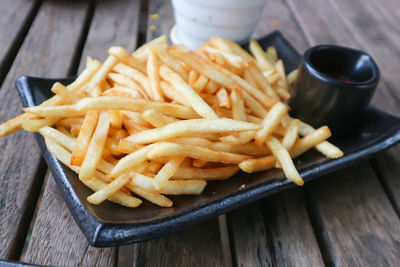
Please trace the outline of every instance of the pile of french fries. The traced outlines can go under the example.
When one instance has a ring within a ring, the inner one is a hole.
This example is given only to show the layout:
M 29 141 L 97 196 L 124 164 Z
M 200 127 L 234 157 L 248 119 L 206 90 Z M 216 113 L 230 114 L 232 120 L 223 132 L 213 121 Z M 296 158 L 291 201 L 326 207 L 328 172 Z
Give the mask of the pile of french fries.
M 142 202 L 140 197 L 162 207 L 170 207 L 174 203 L 165 195 L 199 194 L 205 189 L 208 180 L 221 180 L 229 178 L 240 170 L 249 173 L 280 167 L 287 178 L 301 186 L 303 182 L 292 160 L 313 147 L 329 158 L 342 157 L 342 151 L 327 141 L 331 134 L 327 126 L 316 129 L 288 115 L 287 101 L 297 70 L 286 76 L 284 65 L 278 58 L 275 47 L 269 47 L 265 52 L 255 40 L 250 42 L 251 55 L 234 42 L 215 37 L 194 51 L 178 45 L 168 47 L 167 38 L 163 36 L 148 43 L 131 53 L 121 47 L 110 47 L 108 58 L 102 63 L 91 58 L 87 58 L 86 67 L 74 82 L 66 86 L 56 82 L 51 90 L 55 95 L 38 106 L 25 108 L 25 113 L 0 125 L 0 136 L 5 136 L 21 128 L 33 132 L 38 132 L 44 137 L 48 150 L 63 163 L 79 175 L 79 179 L 95 192 L 86 199 L 93 204 L 99 204 L 107 199 L 127 207 L 138 207 Z

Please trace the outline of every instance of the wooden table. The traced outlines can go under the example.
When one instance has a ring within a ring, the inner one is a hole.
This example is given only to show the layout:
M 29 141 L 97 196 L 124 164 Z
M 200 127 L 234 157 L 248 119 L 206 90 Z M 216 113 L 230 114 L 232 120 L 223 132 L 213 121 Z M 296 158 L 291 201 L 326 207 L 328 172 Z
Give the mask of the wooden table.
M 41 156 L 32 134 L 22 131 L 0 140 L 0 259 L 43 265 L 62 266 L 318 266 L 326 265 L 351 266 L 400 266 L 400 146 L 395 147 L 373 159 L 309 183 L 304 186 L 277 194 L 181 232 L 156 240 L 115 248 L 94 248 L 89 245 L 73 220 Z M 87 54 L 104 61 L 109 45 L 120 45 L 132 50 L 146 41 L 168 32 L 174 22 L 170 0 L 129 1 L 124 0 L 102 1 L 3 0 L 0 5 L 0 122 L 21 113 L 21 104 L 14 85 L 15 80 L 22 75 L 53 77 L 64 77 L 73 75 L 81 70 Z M 282 31 L 291 43 L 302 53 L 309 46 L 324 43 L 334 43 L 366 50 L 375 58 L 382 71 L 382 79 L 373 101 L 374 105 L 394 114 L 400 115 L 400 1 L 396 0 L 270 0 L 267 4 L 253 37 L 258 37 L 277 29 Z

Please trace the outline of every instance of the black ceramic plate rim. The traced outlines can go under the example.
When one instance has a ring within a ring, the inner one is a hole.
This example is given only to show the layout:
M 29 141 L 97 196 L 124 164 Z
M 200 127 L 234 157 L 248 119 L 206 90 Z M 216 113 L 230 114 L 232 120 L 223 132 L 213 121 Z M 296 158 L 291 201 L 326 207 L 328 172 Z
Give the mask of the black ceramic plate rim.
M 100 247 L 122 245 L 156 238 L 179 230 L 186 226 L 204 221 L 232 210 L 238 207 L 257 200 L 261 198 L 279 191 L 295 186 L 292 182 L 286 179 L 284 180 L 273 179 L 250 186 L 234 192 L 226 197 L 209 202 L 192 209 L 186 211 L 178 212 L 166 217 L 142 223 L 120 223 L 116 224 L 112 222 L 100 221 L 86 209 L 74 190 L 61 164 L 47 149 L 42 136 L 35 133 L 35 137 L 42 151 L 44 157 L 55 179 L 57 185 L 68 207 L 83 233 L 90 243 L 92 245 Z M 354 151 L 346 154 L 341 158 L 332 160 L 328 160 L 321 165 L 315 164 L 299 170 L 305 182 L 310 181 L 318 177 L 354 164 L 390 147 L 400 141 L 400 129 L 396 129 L 388 132 L 375 142 L 368 149 L 368 155 L 363 151 Z M 36 79 L 58 81 L 67 79 L 48 79 L 23 76 L 16 81 L 17 88 L 24 106 L 33 106 L 34 102 L 30 88 L 29 81 Z M 291 48 L 291 46 L 279 32 L 273 32 L 267 36 L 279 35 Z M 136 230 L 132 235 L 132 229 Z

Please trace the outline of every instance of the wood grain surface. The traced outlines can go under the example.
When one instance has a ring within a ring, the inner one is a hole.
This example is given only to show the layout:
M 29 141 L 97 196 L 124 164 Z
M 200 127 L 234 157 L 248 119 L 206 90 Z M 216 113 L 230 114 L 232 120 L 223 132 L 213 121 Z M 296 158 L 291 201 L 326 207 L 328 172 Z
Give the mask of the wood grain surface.
M 23 75 L 56 77 L 66 76 L 73 57 L 74 49 L 77 44 L 80 33 L 83 27 L 84 16 L 86 11 L 87 3 L 69 3 L 57 1 L 48 1 L 43 3 L 36 18 L 0 90 L 0 98 L 2 102 L 0 113 L 0 121 L 4 121 L 21 113 L 22 107 L 14 83 L 17 78 Z M 24 215 L 31 213 L 35 205 L 34 194 L 41 185 L 45 169 L 44 164 L 40 164 L 41 160 L 40 152 L 32 134 L 21 131 L 0 140 L 0 225 L 0 239 L 3 244 L 0 248 L 0 258 L 15 258 L 19 244 L 24 244 L 24 231 L 29 226 L 30 218 Z
M 89 245 L 73 218 L 55 184 L 54 178 L 50 175 L 46 185 L 40 207 L 38 211 L 28 247 L 26 253 L 26 257 L 21 259 L 22 261 L 36 264 L 56 266 L 113 266 L 116 262 L 116 249 L 112 248 L 95 248 Z
M 99 1 L 95 9 L 93 18 L 90 24 L 90 28 L 82 55 L 82 59 L 80 62 L 79 71 L 83 70 L 85 62 L 87 56 L 103 61 L 105 60 L 108 55 L 108 48 L 112 46 L 122 46 L 129 51 L 133 51 L 137 45 L 140 10 L 140 1 L 112 0 L 114 1 Z
M 117 248 L 111 248 L 100 249 L 91 247 L 83 235 L 73 219 L 54 182 L 52 177 L 50 177 L 40 205 L 32 233 L 31 241 L 29 244 L 26 257 L 26 261 L 38 264 L 72 266 L 111 266 L 115 264 L 117 259 Z M 139 14 L 140 6 L 138 1 L 131 1 L 127 6 L 125 1 L 120 1 L 103 1 L 99 2 L 94 11 L 90 29 L 88 35 L 83 51 L 84 55 L 89 55 L 95 58 L 105 59 L 108 48 L 112 45 L 120 45 L 132 50 L 136 47 Z M 86 56 L 82 56 L 80 65 L 84 66 Z M 43 240 L 47 240 L 46 246 L 40 245 Z
M 397 266 L 400 262 L 400 236 L 399 219 L 388 199 L 384 193 L 379 182 L 369 164 L 364 163 L 325 177 L 319 181 L 311 182 L 309 188 L 310 203 L 314 213 L 326 246 L 329 250 L 329 263 L 338 266 Z
M 25 36 L 30 27 L 30 25 L 35 16 L 40 3 L 38 0 L 34 1 L 24 0 L 19 1 L 11 0 L 2 0 L 0 7 L 0 86 L 4 78 L 16 55 Z

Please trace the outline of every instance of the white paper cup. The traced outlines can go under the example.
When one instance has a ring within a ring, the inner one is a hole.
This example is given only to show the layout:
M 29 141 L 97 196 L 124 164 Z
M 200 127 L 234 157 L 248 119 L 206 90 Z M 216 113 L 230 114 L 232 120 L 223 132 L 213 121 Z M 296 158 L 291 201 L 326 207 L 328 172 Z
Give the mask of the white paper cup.
M 172 0 L 174 11 L 175 21 L 178 28 L 174 30 L 179 32 L 179 42 L 193 49 L 196 48 L 216 35 L 226 39 L 230 39 L 240 43 L 249 39 L 255 28 L 259 20 L 261 13 L 266 1 L 264 0 Z M 173 41 L 175 37 L 171 36 Z

